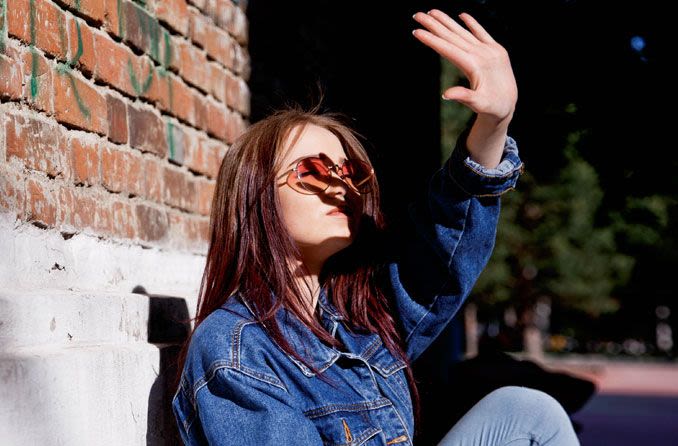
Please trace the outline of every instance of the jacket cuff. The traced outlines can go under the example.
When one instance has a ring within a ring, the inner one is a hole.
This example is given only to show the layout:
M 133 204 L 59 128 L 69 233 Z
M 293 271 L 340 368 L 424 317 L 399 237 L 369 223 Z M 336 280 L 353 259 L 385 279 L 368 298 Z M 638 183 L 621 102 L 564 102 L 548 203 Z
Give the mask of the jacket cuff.
M 475 197 L 492 196 L 499 196 L 515 188 L 518 178 L 524 171 L 524 164 L 520 159 L 516 141 L 511 137 L 507 135 L 501 160 L 497 167 L 490 169 L 472 160 L 466 145 L 466 140 L 471 129 L 467 127 L 460 135 L 453 151 L 446 164 L 446 168 L 451 178 L 464 192 Z

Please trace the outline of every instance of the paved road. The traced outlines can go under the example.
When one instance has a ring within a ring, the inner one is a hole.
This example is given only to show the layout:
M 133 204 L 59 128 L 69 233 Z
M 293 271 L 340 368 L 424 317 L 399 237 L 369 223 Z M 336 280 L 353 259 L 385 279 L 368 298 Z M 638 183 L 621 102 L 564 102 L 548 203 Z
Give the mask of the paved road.
M 593 380 L 596 384 L 598 391 L 586 405 L 572 416 L 572 420 L 582 425 L 579 434 L 581 446 L 678 446 L 678 364 L 664 364 L 593 361 L 586 361 L 547 361 L 548 368 L 564 371 Z
M 612 445 L 617 446 L 673 446 L 678 445 L 678 397 L 668 396 L 634 395 L 597 394 L 583 408 L 573 415 L 572 419 L 580 424 L 582 428 L 578 435 L 582 446 Z

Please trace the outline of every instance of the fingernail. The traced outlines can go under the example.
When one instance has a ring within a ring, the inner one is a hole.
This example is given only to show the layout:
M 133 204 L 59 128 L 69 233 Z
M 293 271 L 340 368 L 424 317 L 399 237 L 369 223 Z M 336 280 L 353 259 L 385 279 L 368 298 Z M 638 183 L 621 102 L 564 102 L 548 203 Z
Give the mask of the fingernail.
M 412 18 L 415 19 L 416 13 L 412 15 Z

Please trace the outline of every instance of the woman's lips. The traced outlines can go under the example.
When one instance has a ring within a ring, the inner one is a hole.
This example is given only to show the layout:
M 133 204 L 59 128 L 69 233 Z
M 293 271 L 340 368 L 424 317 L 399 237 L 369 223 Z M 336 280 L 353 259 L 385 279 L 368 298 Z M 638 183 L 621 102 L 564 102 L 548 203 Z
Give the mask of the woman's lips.
M 350 212 L 347 208 L 343 208 L 335 207 L 334 209 L 330 210 L 327 214 L 327 215 L 334 216 L 346 216 L 346 217 L 350 216 Z

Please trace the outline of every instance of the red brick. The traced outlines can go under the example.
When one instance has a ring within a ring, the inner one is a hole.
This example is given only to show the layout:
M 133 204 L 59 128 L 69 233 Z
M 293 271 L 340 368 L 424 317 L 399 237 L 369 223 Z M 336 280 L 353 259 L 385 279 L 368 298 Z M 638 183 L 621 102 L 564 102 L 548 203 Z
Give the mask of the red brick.
M 26 221 L 33 222 L 38 222 L 49 227 L 53 227 L 56 223 L 56 214 L 57 210 L 55 193 L 50 188 L 50 184 L 31 178 L 26 180 Z
M 63 61 L 67 57 L 68 45 L 67 33 L 63 31 L 66 29 L 66 17 L 64 11 L 53 3 L 47 0 L 35 0 L 34 5 L 35 23 L 35 46 Z M 30 22 L 30 15 L 24 18 Z
M 97 0 L 101 3 L 103 3 L 104 11 L 104 22 L 103 29 L 116 36 L 121 38 L 124 33 L 122 26 L 122 21 L 120 18 L 122 11 L 118 9 L 121 4 L 121 0 Z
M 164 203 L 191 212 L 191 204 L 196 198 L 196 188 L 194 183 L 188 180 L 188 173 L 169 166 L 164 166 L 164 194 L 163 199 Z
M 25 181 L 21 174 L 13 171 L 6 165 L 0 165 L 0 209 L 7 211 L 13 211 L 17 219 L 22 219 L 25 211 Z
M 96 230 L 97 226 L 96 217 L 96 211 L 99 206 L 99 201 L 95 199 L 90 190 L 84 188 L 76 187 L 60 186 L 59 191 L 58 200 L 59 204 L 58 221 L 59 225 L 64 225 L 79 230 Z
M 121 238 L 134 239 L 137 233 L 137 224 L 133 207 L 129 202 L 114 200 L 111 205 L 111 209 L 113 225 L 113 234 Z
M 113 192 L 126 192 L 136 196 L 142 194 L 143 179 L 141 173 L 142 160 L 141 155 L 137 153 L 119 150 L 113 146 L 102 148 L 101 157 L 101 165 L 102 185 L 107 189 Z
M 86 16 L 99 23 L 105 22 L 105 2 L 102 0 L 56 0 L 56 1 L 64 4 L 81 14 Z
M 201 13 L 198 9 L 192 7 L 188 7 L 190 16 L 189 20 L 190 24 L 189 29 L 189 33 L 191 40 L 199 46 L 204 48 L 207 36 L 207 27 L 212 26 L 210 20 Z
M 30 0 L 5 0 L 7 13 L 6 17 L 8 34 L 11 36 L 16 37 L 26 43 L 31 43 L 30 26 Z
M 222 140 L 223 141 L 227 139 L 228 133 L 228 127 L 229 113 L 226 107 L 210 99 L 207 102 L 207 129 L 208 133 Z
M 99 183 L 100 179 L 100 152 L 99 145 L 96 141 L 92 141 L 88 139 L 76 137 L 72 137 L 70 141 L 71 146 L 70 150 L 71 170 L 73 174 L 73 181 L 77 184 L 83 184 L 94 185 Z
M 165 158 L 168 148 L 166 130 L 166 126 L 161 117 L 154 112 L 145 108 L 138 108 L 128 103 L 129 140 L 131 146 L 144 152 L 151 152 Z
M 95 75 L 96 79 L 102 81 L 131 96 L 136 96 L 136 92 L 132 85 L 131 78 L 129 71 L 129 65 L 134 70 L 138 69 L 137 56 L 124 45 L 116 42 L 106 35 L 99 32 L 94 32 L 94 41 L 96 57 L 96 70 Z
M 22 95 L 28 103 L 38 110 L 53 114 L 53 70 L 51 65 L 46 58 L 35 49 L 25 48 L 22 52 L 23 73 L 24 78 Z
M 107 117 L 109 125 L 109 129 L 108 136 L 111 141 L 121 144 L 126 144 L 128 139 L 127 108 L 124 101 L 110 93 L 106 95 L 107 107 Z
M 125 177 L 125 159 L 123 152 L 114 147 L 107 146 L 102 148 L 101 153 L 101 184 L 108 190 L 114 192 L 120 192 L 124 189 Z
M 94 230 L 99 234 L 112 235 L 113 231 L 113 219 L 111 207 L 105 199 L 101 197 L 97 197 L 98 199 L 98 204 L 95 209 L 94 224 Z M 106 195 L 105 191 L 102 195 Z
M 208 87 L 209 81 L 209 68 L 206 54 L 201 50 L 191 45 L 182 45 L 180 48 L 180 73 L 183 78 L 194 86 L 205 92 Z
M 169 160 L 181 165 L 184 161 L 185 147 L 187 144 L 187 136 L 181 125 L 171 121 L 167 121 L 168 138 L 169 156 Z
M 227 103 L 227 87 L 229 83 L 229 77 L 227 71 L 217 63 L 211 62 L 209 64 L 209 92 L 222 103 Z
M 194 98 L 192 90 L 182 81 L 178 77 L 172 76 L 172 92 L 173 96 L 172 103 L 172 114 L 194 126 L 196 125 L 195 110 Z
M 222 143 L 218 141 L 212 141 L 206 148 L 206 160 L 205 173 L 208 177 L 213 178 L 217 178 L 223 158 L 226 152 L 226 146 Z
M 207 130 L 208 128 L 208 101 L 210 100 L 196 91 L 192 91 L 193 98 L 194 102 L 194 126 L 200 129 Z
M 184 147 L 184 156 L 183 163 L 188 169 L 202 174 L 206 173 L 205 165 L 206 167 L 205 147 L 208 143 L 207 139 L 196 132 L 192 132 L 187 135 L 188 142 Z
M 151 56 L 157 63 L 162 64 L 164 59 L 164 29 L 160 24 L 156 18 L 150 15 L 148 11 L 135 3 L 130 1 L 123 0 L 124 19 L 123 22 L 125 29 L 124 36 L 124 40 L 140 51 Z
M 53 177 L 69 177 L 69 173 L 66 158 L 66 145 L 58 126 L 46 121 L 33 118 L 29 115 L 25 115 L 18 111 L 6 113 L 5 127 L 6 145 L 6 156 L 8 161 L 15 157 L 22 161 L 27 168 L 42 171 Z
M 237 7 L 233 7 L 231 11 L 230 19 L 227 24 L 228 32 L 233 36 L 239 44 L 245 46 L 248 42 L 249 30 L 248 28 L 249 24 L 245 12 Z
M 95 132 L 101 135 L 106 135 L 108 130 L 107 111 L 106 99 L 96 90 L 74 72 L 61 72 L 58 68 L 54 73 L 54 107 L 57 120 L 70 124 L 79 128 Z
M 143 168 L 144 174 L 142 177 L 143 183 L 142 196 L 147 199 L 152 200 L 158 203 L 162 203 L 162 191 L 164 190 L 163 171 L 161 165 L 161 161 L 156 158 L 152 157 L 143 159 Z
M 139 238 L 148 241 L 157 241 L 165 239 L 168 235 L 169 231 L 169 222 L 167 214 L 162 210 L 143 204 L 137 204 L 135 208 L 138 227 Z
M 171 72 L 161 67 L 154 70 L 153 79 L 147 91 L 144 96 L 155 104 L 155 106 L 161 110 L 168 112 L 171 112 L 171 104 L 170 102 L 172 98 L 172 78 L 173 74 Z
M 215 189 L 215 181 L 201 180 L 200 181 L 196 181 L 198 190 L 198 201 L 197 212 L 202 215 L 209 215 L 212 204 L 212 201 Z
M 225 142 L 228 144 L 232 144 L 239 136 L 243 134 L 247 127 L 247 124 L 243 118 L 239 114 L 235 113 L 227 113 L 226 126 L 226 135 Z
M 158 0 L 154 2 L 155 6 L 155 14 L 157 18 L 182 35 L 188 35 L 189 21 L 188 7 L 185 0 Z
M 18 50 L 10 46 L 5 46 L 5 54 L 0 54 L 0 97 L 5 98 L 13 99 L 15 100 L 20 98 L 22 94 L 22 68 Z
M 69 65 L 76 67 L 89 76 L 95 71 L 96 56 L 94 50 L 94 40 L 91 28 L 82 19 L 77 19 L 73 16 L 69 16 L 68 21 L 70 47 L 69 56 Z M 79 37 L 78 34 L 78 27 L 79 29 Z
M 215 26 L 210 26 L 207 30 L 206 44 L 205 49 L 210 56 L 228 68 L 233 68 L 234 59 L 232 38 L 224 31 Z

